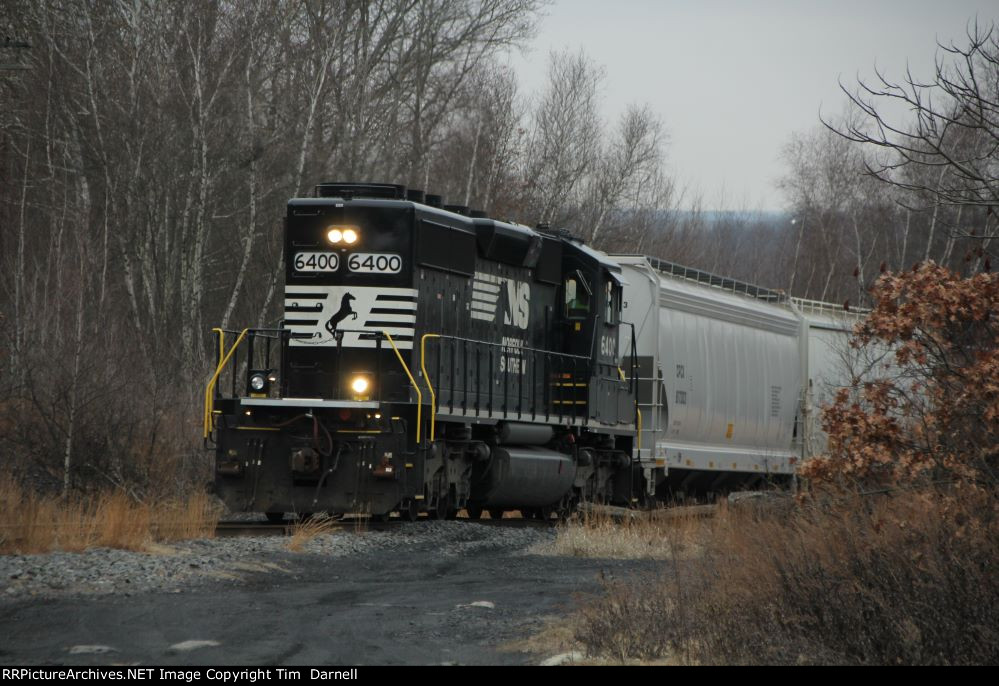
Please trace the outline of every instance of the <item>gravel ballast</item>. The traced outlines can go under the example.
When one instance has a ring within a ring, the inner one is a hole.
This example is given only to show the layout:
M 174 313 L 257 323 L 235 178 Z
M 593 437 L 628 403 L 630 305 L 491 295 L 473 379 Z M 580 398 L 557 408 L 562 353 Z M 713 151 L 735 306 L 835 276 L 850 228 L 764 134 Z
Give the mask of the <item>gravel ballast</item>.
M 45 554 L 0 556 L 0 601 L 38 597 L 62 597 L 80 595 L 122 594 L 127 595 L 152 591 L 180 593 L 208 583 L 238 583 L 251 574 L 283 570 L 301 556 L 340 558 L 395 550 L 429 549 L 442 559 L 498 549 L 521 551 L 551 542 L 556 535 L 551 528 L 488 526 L 458 521 L 423 521 L 415 523 L 400 523 L 387 530 L 369 531 L 342 530 L 320 535 L 306 543 L 301 552 L 289 552 L 290 537 L 275 536 L 205 539 L 151 546 L 149 552 L 135 552 L 97 547 L 82 553 L 53 552 Z

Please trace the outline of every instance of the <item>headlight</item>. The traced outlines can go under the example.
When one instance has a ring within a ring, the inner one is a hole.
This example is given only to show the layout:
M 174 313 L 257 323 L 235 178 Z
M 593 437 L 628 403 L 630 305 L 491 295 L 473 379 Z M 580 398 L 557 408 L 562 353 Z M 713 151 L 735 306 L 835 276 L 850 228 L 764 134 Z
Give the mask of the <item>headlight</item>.
M 351 225 L 331 225 L 327 227 L 326 237 L 329 243 L 336 245 L 343 243 L 350 245 L 356 243 L 359 239 L 359 231 L 358 227 Z
M 366 393 L 369 388 L 369 380 L 363 376 L 356 376 L 351 382 L 351 388 L 353 392 L 360 395 Z
M 250 386 L 253 391 L 259 392 L 263 391 L 267 384 L 267 380 L 264 374 L 256 373 L 251 376 L 250 381 Z

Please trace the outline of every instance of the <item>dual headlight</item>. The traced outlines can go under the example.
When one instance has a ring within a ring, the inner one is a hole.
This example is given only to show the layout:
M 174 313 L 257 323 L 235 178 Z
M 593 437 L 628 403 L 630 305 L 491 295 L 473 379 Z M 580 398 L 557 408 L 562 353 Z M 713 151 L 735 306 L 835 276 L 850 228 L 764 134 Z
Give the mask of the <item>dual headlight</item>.
M 352 245 L 358 241 L 359 237 L 359 233 L 356 228 L 347 226 L 330 226 L 327 231 L 327 239 L 331 244 L 338 245 L 342 243 L 348 245 Z

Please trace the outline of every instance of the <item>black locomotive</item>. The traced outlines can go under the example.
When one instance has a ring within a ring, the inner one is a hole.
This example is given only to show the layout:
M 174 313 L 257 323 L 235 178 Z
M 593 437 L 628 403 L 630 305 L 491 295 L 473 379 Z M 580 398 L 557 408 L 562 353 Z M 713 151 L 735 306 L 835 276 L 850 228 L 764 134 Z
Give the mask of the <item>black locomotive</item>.
M 464 207 L 442 206 L 440 197 L 385 184 L 329 183 L 317 185 L 315 197 L 289 200 L 285 225 L 286 280 L 283 325 L 278 329 L 217 330 L 217 367 L 205 393 L 204 435 L 215 447 L 216 490 L 231 510 L 263 511 L 276 520 L 286 512 L 365 512 L 380 518 L 396 510 L 411 520 L 424 511 L 445 519 L 464 507 L 472 518 L 514 509 L 539 518 L 567 512 L 581 500 L 629 504 L 642 494 L 640 470 L 631 463 L 639 413 L 635 401 L 633 330 L 621 321 L 621 267 L 564 233 L 493 220 Z

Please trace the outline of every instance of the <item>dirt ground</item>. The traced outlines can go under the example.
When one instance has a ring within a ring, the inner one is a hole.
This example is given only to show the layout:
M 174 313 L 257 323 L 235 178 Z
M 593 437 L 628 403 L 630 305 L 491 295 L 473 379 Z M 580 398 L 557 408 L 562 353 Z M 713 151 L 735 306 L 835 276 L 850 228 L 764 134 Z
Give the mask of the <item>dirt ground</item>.
M 538 664 L 556 651 L 541 638 L 554 621 L 569 615 L 580 595 L 600 592 L 600 575 L 614 577 L 649 571 L 654 563 L 647 561 L 600 560 L 530 554 L 517 545 L 500 543 L 443 556 L 439 545 L 432 543 L 383 548 L 345 557 L 282 553 L 173 593 L 157 592 L 0 600 L 0 660 L 1 664 L 334 665 L 456 664 Z

